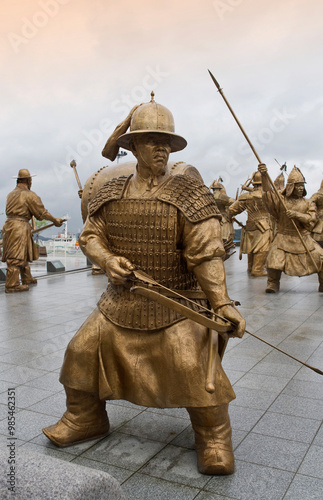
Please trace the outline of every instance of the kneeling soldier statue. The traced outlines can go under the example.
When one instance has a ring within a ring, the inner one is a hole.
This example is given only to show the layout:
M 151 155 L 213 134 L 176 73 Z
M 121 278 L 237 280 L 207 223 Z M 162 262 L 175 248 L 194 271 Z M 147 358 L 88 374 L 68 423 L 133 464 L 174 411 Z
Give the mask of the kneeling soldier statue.
M 216 347 L 217 333 L 191 319 L 195 315 L 211 322 L 209 317 L 199 314 L 202 306 L 209 306 L 220 315 L 230 321 L 230 336 L 243 337 L 245 322 L 227 294 L 223 261 L 224 251 L 221 239 L 220 216 L 211 192 L 203 184 L 185 175 L 172 175 L 167 166 L 169 154 L 184 149 L 186 140 L 174 132 L 173 116 L 167 108 L 155 102 L 153 98 L 133 111 L 129 131 L 118 137 L 118 145 L 131 151 L 137 159 L 135 174 L 114 179 L 103 185 L 89 205 L 89 215 L 80 239 L 83 252 L 105 272 L 109 278 L 107 290 L 103 294 L 96 309 L 80 328 L 67 347 L 60 377 L 67 395 L 67 410 L 57 424 L 42 430 L 55 445 L 63 447 L 106 435 L 110 429 L 104 400 L 124 399 L 138 405 L 159 408 L 186 407 L 194 429 L 199 471 L 204 474 L 232 474 L 234 466 L 228 405 L 235 395 L 221 364 L 222 344 L 219 338 L 219 353 Z M 152 285 L 141 285 L 146 276 Z M 206 372 L 212 375 L 206 385 Z M 188 311 L 186 317 L 182 314 L 182 309 Z M 215 354 L 210 360 L 210 352 Z

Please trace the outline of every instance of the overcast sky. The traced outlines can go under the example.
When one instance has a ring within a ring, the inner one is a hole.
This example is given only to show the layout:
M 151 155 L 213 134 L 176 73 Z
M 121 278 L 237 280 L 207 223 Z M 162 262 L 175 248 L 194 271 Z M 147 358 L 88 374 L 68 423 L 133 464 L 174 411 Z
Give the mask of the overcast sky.
M 111 162 L 101 156 L 101 151 L 109 135 L 134 104 L 149 101 L 151 89 L 155 91 L 155 100 L 169 108 L 174 115 L 176 131 L 187 139 L 187 148 L 170 156 L 171 160 L 184 161 L 198 168 L 207 186 L 221 174 L 229 196 L 235 197 L 237 188 L 257 169 L 257 162 L 207 71 L 208 67 L 220 83 L 224 93 L 273 178 L 279 174 L 276 158 L 282 165 L 286 160 L 289 172 L 295 163 L 306 176 L 308 196 L 317 191 L 323 176 L 322 133 L 323 104 L 322 87 L 322 31 L 323 3 L 319 0 L 9 0 L 1 0 L 1 33 L 0 56 L 1 63 L 0 100 L 1 147 L 0 226 L 4 224 L 6 195 L 15 187 L 14 177 L 20 168 L 28 168 L 34 175 L 33 190 L 40 195 L 47 209 L 55 216 L 70 215 L 69 231 L 80 231 L 82 224 L 77 184 L 69 163 L 74 157 L 83 186 L 92 173 Z M 134 159 L 130 153 L 122 161 Z

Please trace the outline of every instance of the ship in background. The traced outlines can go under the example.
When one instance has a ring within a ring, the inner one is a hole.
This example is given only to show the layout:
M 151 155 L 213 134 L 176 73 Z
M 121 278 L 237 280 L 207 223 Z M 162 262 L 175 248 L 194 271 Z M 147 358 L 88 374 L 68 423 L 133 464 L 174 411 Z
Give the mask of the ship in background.
M 43 239 L 42 246 L 46 246 L 47 255 L 75 255 L 82 252 L 79 246 L 78 235 L 68 232 L 67 227 L 67 220 L 64 224 L 64 230 L 56 235 L 54 235 L 49 239 Z

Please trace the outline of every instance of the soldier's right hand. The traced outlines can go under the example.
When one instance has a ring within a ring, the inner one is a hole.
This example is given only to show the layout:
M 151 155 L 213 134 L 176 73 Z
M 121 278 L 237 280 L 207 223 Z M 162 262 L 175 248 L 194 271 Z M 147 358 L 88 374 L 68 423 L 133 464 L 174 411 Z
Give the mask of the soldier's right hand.
M 262 174 L 263 174 L 267 173 L 267 168 L 265 164 L 263 163 L 262 163 L 258 165 L 258 171 Z
M 64 219 L 58 218 L 56 218 L 54 222 L 54 225 L 57 227 L 61 227 L 64 222 Z
M 106 259 L 105 264 L 105 273 L 108 277 L 111 282 L 115 285 L 120 285 L 125 284 L 128 278 L 132 273 L 135 267 L 129 260 L 124 257 L 120 256 L 111 256 Z

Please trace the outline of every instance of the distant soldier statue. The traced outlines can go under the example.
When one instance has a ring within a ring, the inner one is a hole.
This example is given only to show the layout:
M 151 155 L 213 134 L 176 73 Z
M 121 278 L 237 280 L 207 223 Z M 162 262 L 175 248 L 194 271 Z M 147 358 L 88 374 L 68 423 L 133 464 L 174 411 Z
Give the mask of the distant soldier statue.
M 321 183 L 320 189 L 315 193 L 314 193 L 310 199 L 310 201 L 314 203 L 316 207 L 318 220 L 312 230 L 312 236 L 315 241 L 317 241 L 323 248 L 323 180 Z
M 241 194 L 238 199 L 229 207 L 228 211 L 231 218 L 247 210 L 248 217 L 246 225 L 241 234 L 241 254 L 248 254 L 248 272 L 255 277 L 266 276 L 267 274 L 265 267 L 267 256 L 272 235 L 271 222 L 270 215 L 264 205 L 262 200 L 261 177 L 260 172 L 255 172 L 252 177 L 252 188 L 246 185 L 243 186 L 242 189 L 249 191 Z
M 122 399 L 139 405 L 162 408 L 181 407 L 187 408 L 194 429 L 199 471 L 205 474 L 232 474 L 234 467 L 228 404 L 235 397 L 230 383 L 223 370 L 213 331 L 197 322 L 201 306 L 208 304 L 220 315 L 230 320 L 230 335 L 242 337 L 246 323 L 231 301 L 227 293 L 223 260 L 224 250 L 220 234 L 219 213 L 209 188 L 187 175 L 173 175 L 168 167 L 169 154 L 186 148 L 186 140 L 175 133 L 173 117 L 168 109 L 154 102 L 153 92 L 151 101 L 140 106 L 133 112 L 130 123 L 130 133 L 125 131 L 117 140 L 118 146 L 131 151 L 136 158 L 137 164 L 133 174 L 109 180 L 96 194 L 89 204 L 89 215 L 79 241 L 83 252 L 107 274 L 109 283 L 95 310 L 80 328 L 67 347 L 60 377 L 67 395 L 67 410 L 57 423 L 42 430 L 55 445 L 63 447 L 106 435 L 109 430 L 109 421 L 104 401 Z M 141 285 L 143 273 L 150 278 L 151 286 Z M 212 381 L 206 384 L 206 372 L 210 364 Z M 186 317 L 177 307 L 186 304 Z M 195 298 L 196 303 L 186 300 Z
M 7 263 L 7 268 L 5 292 L 10 293 L 28 291 L 30 284 L 37 284 L 37 281 L 31 274 L 29 263 L 38 258 L 38 254 L 32 237 L 30 221 L 33 215 L 37 220 L 47 220 L 53 222 L 55 226 L 59 227 L 63 224 L 63 220 L 52 216 L 45 208 L 40 198 L 31 189 L 32 181 L 32 177 L 27 169 L 21 169 L 18 174 L 16 188 L 8 194 L 6 204 L 6 211 L 7 219 L 3 227 L 3 252 L 2 261 Z M 21 276 L 21 284 L 19 278 L 19 273 Z
M 293 276 L 305 276 L 318 272 L 319 284 L 319 291 L 323 293 L 323 272 L 322 268 L 323 258 L 323 250 L 310 236 L 317 219 L 314 202 L 306 199 L 305 178 L 298 168 L 294 167 L 288 177 L 286 187 L 278 195 L 274 192 L 268 179 L 266 165 L 260 164 L 258 169 L 262 177 L 263 199 L 267 208 L 276 220 L 276 233 L 268 253 L 267 264 L 268 279 L 266 293 L 278 293 L 280 286 L 281 272 Z
M 233 226 L 228 214 L 228 210 L 229 206 L 233 204 L 235 200 L 227 195 L 224 185 L 220 182 L 223 180 L 219 177 L 218 181 L 213 181 L 210 188 L 213 192 L 213 195 L 217 206 L 222 216 L 221 225 L 222 238 L 224 241 L 229 240 L 233 241 L 235 234 Z

